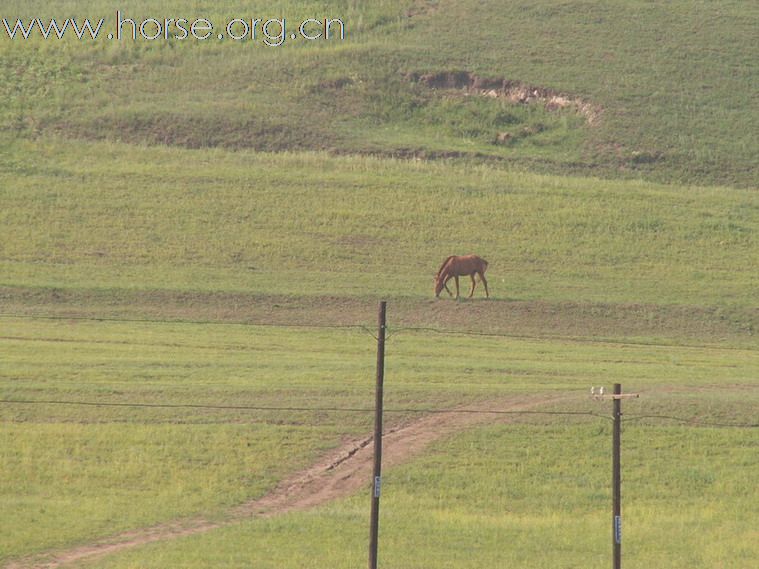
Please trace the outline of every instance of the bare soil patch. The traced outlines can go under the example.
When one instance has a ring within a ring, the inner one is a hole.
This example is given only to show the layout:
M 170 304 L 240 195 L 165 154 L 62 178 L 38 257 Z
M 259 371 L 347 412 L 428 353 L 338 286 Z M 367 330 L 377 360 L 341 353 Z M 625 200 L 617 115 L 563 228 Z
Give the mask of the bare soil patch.
M 578 96 L 564 93 L 548 88 L 526 84 L 520 81 L 504 78 L 491 78 L 482 76 L 466 71 L 446 71 L 433 73 L 420 73 L 416 72 L 408 73 L 406 77 L 409 81 L 423 85 L 431 89 L 442 90 L 458 90 L 467 95 L 478 95 L 493 98 L 504 99 L 517 104 L 527 104 L 536 103 L 543 104 L 547 110 L 573 109 L 584 117 L 589 125 L 594 125 L 599 122 L 602 111 L 601 107 Z

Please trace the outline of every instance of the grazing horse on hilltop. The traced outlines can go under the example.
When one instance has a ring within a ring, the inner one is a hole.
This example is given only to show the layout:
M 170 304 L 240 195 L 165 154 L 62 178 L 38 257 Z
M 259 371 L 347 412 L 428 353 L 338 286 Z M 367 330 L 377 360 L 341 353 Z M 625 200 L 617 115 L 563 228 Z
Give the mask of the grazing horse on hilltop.
M 449 279 L 454 278 L 456 285 L 456 299 L 459 299 L 459 276 L 464 276 L 469 275 L 472 282 L 469 298 L 473 296 L 474 291 L 476 284 L 475 275 L 479 275 L 480 279 L 485 287 L 486 297 L 489 297 L 488 285 L 484 274 L 488 266 L 488 262 L 482 258 L 476 255 L 454 256 L 447 257 L 440 267 L 435 278 L 435 296 L 438 297 L 443 288 L 452 296 L 451 290 L 446 286 Z

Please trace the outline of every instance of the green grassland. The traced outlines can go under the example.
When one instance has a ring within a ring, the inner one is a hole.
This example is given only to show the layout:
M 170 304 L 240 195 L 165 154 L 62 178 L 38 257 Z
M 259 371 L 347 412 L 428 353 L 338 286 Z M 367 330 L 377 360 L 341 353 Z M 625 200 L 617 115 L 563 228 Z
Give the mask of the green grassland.
M 372 420 L 374 338 L 364 330 L 352 328 L 294 328 L 216 323 L 98 322 L 92 320 L 3 318 L 3 398 L 19 402 L 2 406 L 2 546 L 6 558 L 109 536 L 115 532 L 199 514 L 223 520 L 227 508 L 262 495 L 291 470 L 304 467 L 345 438 L 369 432 Z M 588 400 L 587 386 L 618 381 L 644 397 L 626 403 L 625 457 L 631 541 L 643 544 L 655 538 L 659 548 L 634 559 L 673 560 L 685 567 L 693 555 L 718 556 L 729 564 L 757 552 L 742 543 L 749 520 L 759 505 L 746 492 L 757 441 L 751 429 L 684 427 L 665 419 L 638 419 L 645 415 L 672 415 L 707 423 L 742 424 L 756 422 L 758 361 L 755 350 L 444 334 L 399 329 L 389 338 L 386 393 L 387 427 L 416 418 L 420 409 L 443 409 L 466 403 L 537 393 L 566 398 L 537 410 L 607 413 L 606 405 Z M 571 551 L 570 559 L 603 559 L 608 493 L 609 423 L 607 419 L 525 415 L 511 424 L 474 431 L 455 441 L 443 442 L 418 463 L 388 471 L 383 539 L 403 567 L 425 566 L 432 559 L 456 568 L 505 558 L 498 542 L 519 532 L 519 547 L 507 555 L 544 557 L 537 566 L 548 566 Z M 115 566 L 300 566 L 304 550 L 318 551 L 306 567 L 351 566 L 364 549 L 363 495 L 309 513 L 288 516 L 285 521 L 246 523 L 250 536 L 240 542 L 238 527 L 147 549 L 113 557 Z M 685 528 L 687 519 L 695 514 L 703 531 L 721 537 L 731 533 L 735 551 L 672 552 L 657 535 L 660 527 Z M 581 547 L 573 546 L 578 514 L 596 536 Z M 271 556 L 272 547 L 292 533 L 304 541 Z M 554 555 L 544 551 L 546 531 L 565 543 Z M 483 533 L 463 551 L 458 550 L 480 527 Z M 489 502 L 493 485 L 508 495 Z M 417 539 L 420 548 L 414 556 L 403 550 Z M 340 524 L 355 526 L 345 535 L 341 535 Z M 668 512 L 663 521 L 650 510 Z M 282 533 L 264 548 L 272 533 Z
M 129 17 L 280 17 L 341 17 L 347 25 L 344 42 L 289 41 L 279 48 L 225 41 L 8 40 L 0 30 L 0 204 L 0 564 L 195 515 L 224 522 L 233 507 L 264 495 L 281 481 L 347 441 L 371 432 L 377 301 L 389 300 L 385 422 L 389 429 L 436 410 L 530 395 L 552 399 L 534 411 L 607 414 L 609 405 L 588 399 L 588 388 L 618 382 L 642 398 L 624 402 L 625 567 L 746 568 L 759 558 L 754 522 L 759 512 L 752 476 L 758 467 L 756 427 L 759 410 L 759 197 L 757 193 L 757 7 L 750 3 L 407 0 L 265 3 L 133 2 Z M 609 547 L 609 422 L 605 416 L 548 415 L 496 416 L 490 423 L 439 441 L 420 457 L 384 472 L 380 560 L 386 567 L 606 567 Z M 220 529 L 79 564 L 83 567 L 354 567 L 365 563 L 369 495 L 368 491 L 312 510 L 238 522 Z M 472 252 L 487 258 L 490 299 L 434 299 L 431 278 L 446 255 Z M 588 103 L 591 113 L 515 102 L 429 81 L 456 75 L 507 80 Z M 112 3 L 71 1 L 51 7 L 38 1 L 4 3 L 0 17 L 114 17 Z
M 305 17 L 341 17 L 346 25 L 345 41 L 290 41 L 279 47 L 267 47 L 260 41 L 160 41 L 0 40 L 2 118 L 15 136 L 45 138 L 55 134 L 70 138 L 168 144 L 189 147 L 252 148 L 262 150 L 322 149 L 335 152 L 392 155 L 457 156 L 544 171 L 755 187 L 757 117 L 755 24 L 759 15 L 754 4 L 736 1 L 715 3 L 680 1 L 659 5 L 642 1 L 590 2 L 443 0 L 389 0 L 367 3 L 344 1 L 324 2 L 226 2 L 224 8 L 174 1 L 131 3 L 125 15 L 134 18 L 208 18 L 220 24 L 235 17 L 289 18 L 293 25 Z M 503 78 L 577 97 L 592 104 L 600 118 L 591 125 L 574 111 L 547 112 L 541 104 L 515 105 L 499 100 L 465 95 L 458 89 L 433 89 L 407 79 L 410 74 L 464 71 L 486 78 Z M 5 2 L 5 18 L 106 17 L 107 32 L 115 29 L 115 8 L 111 2 L 93 2 L 76 11 L 76 3 L 53 9 L 45 2 Z M 511 134 L 507 145 L 496 144 L 499 132 Z
M 608 473 L 609 427 L 600 424 L 565 427 L 538 425 L 499 425 L 466 433 L 435 447 L 423 460 L 385 475 L 379 559 L 382 566 L 417 568 L 431 567 L 470 568 L 489 566 L 603 568 L 609 565 Z M 756 560 L 755 532 L 746 522 L 757 510 L 750 474 L 744 466 L 754 461 L 757 440 L 754 435 L 688 428 L 628 429 L 625 433 L 625 453 L 624 564 L 631 567 L 662 566 L 675 568 L 708 567 L 742 568 Z M 313 512 L 286 515 L 280 518 L 255 520 L 210 534 L 116 556 L 80 567 L 130 568 L 191 567 L 257 567 L 271 569 L 284 566 L 351 568 L 365 563 L 366 529 L 366 496 L 356 497 Z M 694 463 L 688 457 L 706 451 L 711 462 Z
M 758 251 L 756 238 L 759 203 L 756 194 L 727 188 L 689 188 L 586 178 L 561 178 L 508 171 L 488 166 L 463 167 L 358 157 L 334 158 L 321 154 L 267 154 L 132 147 L 120 144 L 26 143 L 13 144 L 3 156 L 1 219 L 8 236 L 2 241 L 3 285 L 72 288 L 215 290 L 294 294 L 333 294 L 375 297 L 380 294 L 427 297 L 438 263 L 451 251 L 477 251 L 490 261 L 494 297 L 751 307 Z M 38 149 L 34 163 L 24 163 L 32 148 Z

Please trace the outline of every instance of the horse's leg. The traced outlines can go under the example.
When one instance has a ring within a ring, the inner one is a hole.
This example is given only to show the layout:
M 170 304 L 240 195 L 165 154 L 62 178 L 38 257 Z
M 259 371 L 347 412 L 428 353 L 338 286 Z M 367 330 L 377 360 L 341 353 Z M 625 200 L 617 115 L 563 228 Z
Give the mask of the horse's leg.
M 472 282 L 469 297 L 470 299 L 471 297 L 472 299 L 476 284 L 475 276 L 475 273 L 471 273 L 470 276 Z
M 486 293 L 486 298 L 489 298 L 489 293 L 488 289 L 487 280 L 485 279 L 484 272 L 480 272 L 479 274 L 481 280 L 484 285 Z
M 453 295 L 452 291 L 447 287 L 447 283 L 450 279 L 452 277 L 448 276 L 447 277 L 444 281 L 444 285 L 445 289 L 448 293 L 451 298 Z
M 459 298 L 459 291 L 460 293 L 459 286 L 459 277 L 460 276 L 456 275 L 453 277 L 455 278 L 456 290 L 456 300 L 460 299 Z

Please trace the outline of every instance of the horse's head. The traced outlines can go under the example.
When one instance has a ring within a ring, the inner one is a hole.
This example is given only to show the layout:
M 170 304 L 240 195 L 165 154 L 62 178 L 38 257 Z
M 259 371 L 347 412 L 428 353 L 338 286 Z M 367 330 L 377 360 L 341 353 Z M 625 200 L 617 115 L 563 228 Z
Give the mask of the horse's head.
M 435 287 L 434 288 L 436 297 L 440 297 L 439 296 L 445 285 L 445 282 L 443 278 L 440 278 L 440 276 L 436 276 L 434 279 L 435 283 Z

